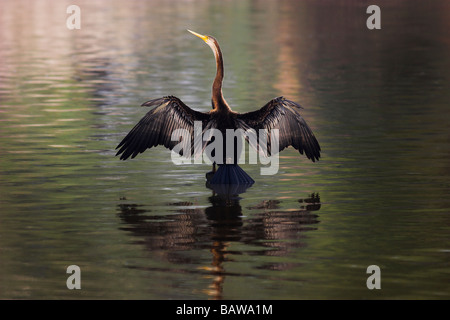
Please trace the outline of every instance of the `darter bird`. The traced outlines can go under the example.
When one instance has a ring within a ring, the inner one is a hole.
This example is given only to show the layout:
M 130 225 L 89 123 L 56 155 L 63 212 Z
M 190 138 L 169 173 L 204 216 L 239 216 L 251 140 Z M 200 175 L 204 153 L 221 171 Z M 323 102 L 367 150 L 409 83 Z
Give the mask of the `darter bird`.
M 194 123 L 197 121 L 202 123 L 202 133 L 206 133 L 208 129 L 216 129 L 223 133 L 224 138 L 226 129 L 252 129 L 258 132 L 263 129 L 270 133 L 272 129 L 278 129 L 278 150 L 270 150 L 271 141 L 268 137 L 266 149 L 273 154 L 281 151 L 290 145 L 314 162 L 320 158 L 320 146 L 312 131 L 303 118 L 299 113 L 302 107 L 298 104 L 283 97 L 274 98 L 260 109 L 255 111 L 244 113 L 239 113 L 232 110 L 224 98 L 222 91 L 222 85 L 224 74 L 224 70 L 222 53 L 217 40 L 213 36 L 203 35 L 187 30 L 204 41 L 213 51 L 216 63 L 216 74 L 212 86 L 212 109 L 206 113 L 197 111 L 189 107 L 178 98 L 173 96 L 167 96 L 145 102 L 141 106 L 153 107 L 134 127 L 125 137 L 116 148 L 121 160 L 135 157 L 146 150 L 155 146 L 162 145 L 171 150 L 180 142 L 172 140 L 172 133 L 177 129 L 184 129 L 191 134 L 191 154 L 182 154 L 184 149 L 178 152 L 184 156 L 191 156 L 194 152 Z M 210 184 L 253 184 L 254 180 L 238 165 L 236 151 L 232 161 L 225 159 L 225 151 L 222 163 L 218 163 L 218 171 L 214 162 L 210 180 Z M 205 147 L 205 144 L 212 143 L 202 141 L 202 151 Z M 257 142 L 255 148 L 261 147 Z

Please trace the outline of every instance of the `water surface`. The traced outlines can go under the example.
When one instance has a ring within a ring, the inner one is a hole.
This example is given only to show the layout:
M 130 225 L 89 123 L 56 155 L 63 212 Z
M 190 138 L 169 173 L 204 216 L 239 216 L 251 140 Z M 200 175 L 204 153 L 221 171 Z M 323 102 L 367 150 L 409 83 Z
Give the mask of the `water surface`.
M 68 1 L 3 1 L 0 19 L 0 298 L 6 299 L 127 299 L 445 299 L 449 299 L 450 165 L 450 107 L 450 46 L 448 6 L 444 2 L 394 1 L 382 5 L 382 30 L 366 29 L 366 3 L 358 1 L 220 1 L 76 1 L 83 13 L 81 30 L 67 30 L 66 23 Z M 315 132 L 323 151 L 321 160 L 313 164 L 290 148 L 282 152 L 277 176 L 261 176 L 259 166 L 242 166 L 257 181 L 250 189 L 216 193 L 205 185 L 205 173 L 211 169 L 207 164 L 174 166 L 168 151 L 160 147 L 150 150 L 130 161 L 119 161 L 113 149 L 147 110 L 138 106 L 149 99 L 173 94 L 198 111 L 210 109 L 210 90 L 215 68 L 212 52 L 203 42 L 186 32 L 187 28 L 217 37 L 225 57 L 224 95 L 235 111 L 244 112 L 258 108 L 280 94 L 305 106 L 302 114 Z M 66 268 L 73 263 L 81 268 L 82 290 L 68 290 Z M 378 265 L 381 269 L 381 290 L 367 290 L 367 266 Z

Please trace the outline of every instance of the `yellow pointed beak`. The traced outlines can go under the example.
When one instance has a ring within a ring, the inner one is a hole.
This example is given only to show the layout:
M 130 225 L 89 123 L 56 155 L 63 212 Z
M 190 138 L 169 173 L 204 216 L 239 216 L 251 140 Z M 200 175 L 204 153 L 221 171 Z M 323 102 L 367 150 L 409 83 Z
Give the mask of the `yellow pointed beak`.
M 200 38 L 206 42 L 207 42 L 208 38 L 208 36 L 202 35 L 188 29 L 186 30 L 188 31 L 196 36 Z

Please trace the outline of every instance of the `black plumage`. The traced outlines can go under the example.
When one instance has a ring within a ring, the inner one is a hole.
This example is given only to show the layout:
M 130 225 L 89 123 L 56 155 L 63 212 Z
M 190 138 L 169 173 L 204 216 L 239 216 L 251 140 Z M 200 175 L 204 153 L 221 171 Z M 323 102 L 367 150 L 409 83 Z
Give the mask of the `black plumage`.
M 173 96 L 168 96 L 145 102 L 142 106 L 153 107 L 134 127 L 119 144 L 116 149 L 120 148 L 116 155 L 121 155 L 120 160 L 126 160 L 131 156 L 133 158 L 147 149 L 158 145 L 162 145 L 171 150 L 180 142 L 171 140 L 172 132 L 176 129 L 184 129 L 189 131 L 193 138 L 194 125 L 194 121 L 201 121 L 206 124 L 206 121 L 210 119 L 207 114 L 193 110 L 187 106 L 179 99 Z M 191 145 L 193 148 L 194 142 L 192 137 Z
M 301 106 L 283 97 L 278 97 L 270 101 L 259 110 L 240 114 L 231 110 L 224 98 L 222 92 L 222 84 L 224 71 L 222 54 L 218 42 L 214 37 L 201 35 L 191 31 L 190 32 L 204 40 L 212 49 L 216 59 L 217 72 L 212 86 L 212 110 L 206 113 L 193 110 L 176 97 L 168 96 L 145 102 L 142 106 L 153 107 L 134 127 L 125 137 L 117 147 L 118 151 L 116 155 L 120 155 L 120 159 L 124 160 L 135 157 L 147 149 L 158 145 L 162 145 L 171 150 L 180 142 L 171 140 L 173 130 L 184 129 L 190 133 L 191 138 L 181 150 L 188 150 L 187 145 L 191 146 L 191 155 L 183 155 L 187 157 L 192 156 L 196 144 L 201 141 L 203 150 L 208 143 L 194 138 L 194 121 L 200 121 L 202 126 L 202 134 L 212 128 L 220 130 L 225 135 L 226 129 L 241 129 L 246 130 L 253 129 L 258 133 L 263 128 L 267 134 L 267 150 L 265 146 L 251 145 L 267 155 L 272 155 L 283 150 L 288 146 L 292 146 L 309 159 L 313 161 L 319 160 L 321 148 L 311 129 L 300 114 Z M 246 177 L 240 172 L 232 172 L 237 165 L 233 164 L 226 170 L 218 170 L 231 177 L 235 176 L 239 177 L 236 183 L 240 183 Z M 279 129 L 279 143 L 278 150 L 272 150 L 270 136 L 273 129 Z M 221 183 L 233 183 L 222 177 L 215 177 L 215 180 Z M 254 181 L 249 178 L 249 182 Z

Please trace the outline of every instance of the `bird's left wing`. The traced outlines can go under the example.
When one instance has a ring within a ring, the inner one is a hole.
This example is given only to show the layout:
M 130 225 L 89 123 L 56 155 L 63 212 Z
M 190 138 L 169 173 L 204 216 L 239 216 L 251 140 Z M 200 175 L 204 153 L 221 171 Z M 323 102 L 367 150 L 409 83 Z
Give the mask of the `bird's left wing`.
M 299 112 L 302 107 L 296 103 L 281 96 L 270 101 L 260 109 L 255 111 L 241 114 L 238 115 L 238 119 L 243 123 L 242 127 L 246 129 L 249 127 L 257 131 L 264 129 L 267 135 L 267 149 L 263 146 L 258 146 L 266 154 L 266 150 L 272 154 L 279 152 L 288 146 L 292 146 L 302 154 L 304 153 L 308 158 L 314 162 L 320 158 L 320 154 L 321 148 L 316 138 L 308 125 Z M 271 146 L 270 133 L 272 129 L 279 129 L 279 135 L 278 150 L 271 150 Z
M 182 102 L 179 98 L 172 96 L 168 96 L 145 102 L 142 106 L 154 107 L 145 115 L 125 137 L 116 149 L 120 148 L 116 155 L 121 155 L 120 160 L 126 160 L 131 156 L 133 158 L 147 149 L 158 145 L 162 145 L 171 150 L 180 142 L 178 141 L 172 141 L 172 133 L 177 129 L 184 129 L 188 131 L 191 137 L 190 144 L 185 144 L 191 146 L 191 153 L 192 153 L 194 141 L 194 121 L 201 121 L 204 126 L 209 117 L 207 113 L 198 112 L 190 108 Z M 183 146 L 182 150 L 186 150 Z

